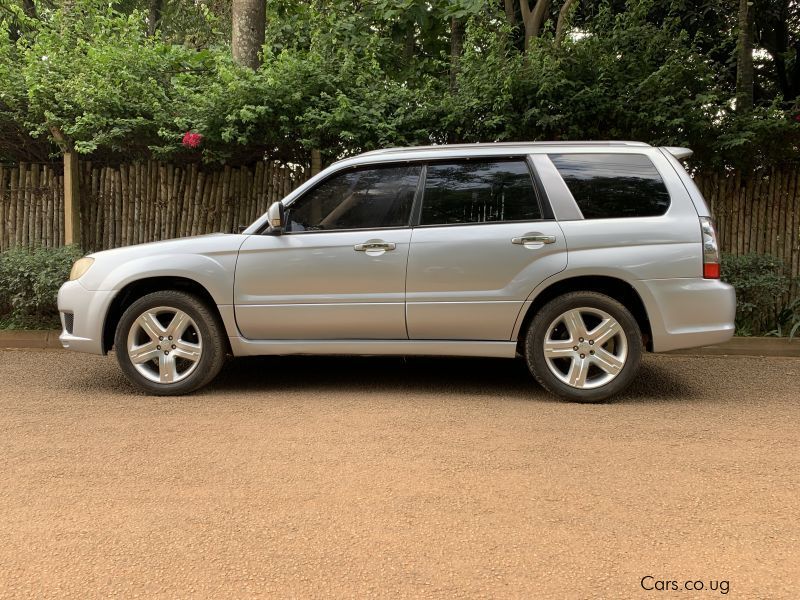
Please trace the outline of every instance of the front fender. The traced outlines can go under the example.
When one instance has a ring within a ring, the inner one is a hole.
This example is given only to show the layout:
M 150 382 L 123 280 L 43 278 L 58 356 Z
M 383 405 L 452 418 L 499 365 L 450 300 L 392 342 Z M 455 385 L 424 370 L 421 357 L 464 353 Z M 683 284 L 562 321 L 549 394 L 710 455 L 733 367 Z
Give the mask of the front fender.
M 129 284 L 139 280 L 158 277 L 179 277 L 195 281 L 206 289 L 217 305 L 229 305 L 233 303 L 233 285 L 237 253 L 226 255 L 173 254 L 165 256 L 149 256 L 131 259 L 108 270 L 94 281 L 80 281 L 86 288 L 101 291 L 121 290 Z

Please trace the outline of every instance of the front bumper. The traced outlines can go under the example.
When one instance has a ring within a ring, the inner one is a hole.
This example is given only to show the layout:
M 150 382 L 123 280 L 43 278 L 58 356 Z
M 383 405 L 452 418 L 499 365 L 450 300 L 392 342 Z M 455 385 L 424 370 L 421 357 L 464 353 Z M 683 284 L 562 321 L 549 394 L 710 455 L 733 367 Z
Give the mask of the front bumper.
M 103 331 L 105 318 L 116 291 L 90 291 L 83 287 L 79 281 L 69 281 L 60 288 L 58 295 L 58 308 L 61 314 L 62 326 L 62 332 L 59 339 L 63 347 L 72 350 L 95 354 L 104 354 L 103 341 Z M 67 330 L 64 313 L 71 313 L 73 317 L 71 333 Z
M 637 281 L 635 286 L 645 304 L 650 321 L 654 352 L 663 352 L 671 350 L 704 346 L 726 342 L 733 336 L 735 329 L 734 321 L 736 306 L 735 292 L 732 286 L 717 280 L 698 278 L 680 278 L 676 279 L 658 279 Z

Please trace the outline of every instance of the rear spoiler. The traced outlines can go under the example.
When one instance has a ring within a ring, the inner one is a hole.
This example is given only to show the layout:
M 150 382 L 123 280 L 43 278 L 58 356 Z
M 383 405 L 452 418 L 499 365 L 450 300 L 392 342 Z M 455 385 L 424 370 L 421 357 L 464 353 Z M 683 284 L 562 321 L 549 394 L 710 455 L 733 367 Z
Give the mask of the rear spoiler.
M 692 156 L 693 152 L 691 149 L 683 147 L 663 147 L 663 150 L 667 151 L 676 158 L 680 160 L 687 159 Z

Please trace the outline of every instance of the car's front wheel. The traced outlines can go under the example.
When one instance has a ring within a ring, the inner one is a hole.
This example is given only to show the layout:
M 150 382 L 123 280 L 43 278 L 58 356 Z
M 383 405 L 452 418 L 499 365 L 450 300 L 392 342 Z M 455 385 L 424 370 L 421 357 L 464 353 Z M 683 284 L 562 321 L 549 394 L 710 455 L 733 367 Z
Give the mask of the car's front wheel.
M 115 336 L 115 350 L 119 364 L 127 378 L 140 389 L 153 395 L 179 395 L 191 392 L 207 384 L 217 375 L 223 364 L 225 356 L 224 331 L 217 317 L 206 304 L 191 294 L 174 290 L 153 292 L 136 300 L 125 310 L 118 324 Z
M 550 392 L 572 401 L 581 402 L 598 402 L 617 394 L 628 386 L 635 376 L 639 366 L 643 349 L 639 325 L 629 310 L 613 298 L 596 292 L 574 292 L 557 297 L 545 305 L 532 320 L 525 339 L 525 356 L 529 369 L 540 384 Z

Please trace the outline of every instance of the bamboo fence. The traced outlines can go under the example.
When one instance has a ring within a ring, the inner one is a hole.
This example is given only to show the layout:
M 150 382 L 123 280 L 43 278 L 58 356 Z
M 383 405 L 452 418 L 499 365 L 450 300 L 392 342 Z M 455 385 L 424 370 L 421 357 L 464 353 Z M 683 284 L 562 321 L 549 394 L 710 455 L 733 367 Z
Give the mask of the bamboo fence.
M 195 164 L 180 166 L 156 162 L 134 163 L 111 167 L 82 162 L 80 178 L 81 245 L 87 252 L 156 240 L 220 231 L 232 231 L 236 226 L 249 224 L 275 202 L 308 178 L 309 169 L 264 160 L 251 166 L 207 170 Z M 696 174 L 695 180 L 707 200 L 714 216 L 723 250 L 737 255 L 752 252 L 770 254 L 782 258 L 794 277 L 800 275 L 800 181 L 797 168 L 785 167 L 746 173 L 735 171 Z M 0 251 L 15 245 L 59 246 L 64 242 L 63 176 L 57 165 L 20 163 L 0 167 Z
M 695 181 L 703 194 L 711 210 L 723 251 L 736 255 L 751 253 L 768 254 L 781 258 L 793 277 L 800 276 L 800 176 L 800 169 L 794 168 L 777 168 L 744 174 L 738 171 L 706 173 L 695 176 Z
M 31 246 L 35 245 L 58 246 L 64 244 L 63 185 L 63 175 L 58 173 L 52 165 L 30 165 L 22 163 L 14 166 L 0 165 L 0 251 L 16 245 Z
M 206 170 L 195 164 L 178 166 L 152 161 L 101 167 L 88 162 L 81 163 L 80 184 L 81 245 L 87 252 L 152 241 L 220 231 L 233 231 L 237 226 L 249 224 L 266 211 L 270 204 L 280 199 L 308 178 L 308 169 L 270 161 L 259 162 L 251 166 Z M 11 166 L 0 166 L 0 251 L 15 246 L 58 246 L 64 244 L 64 176 L 54 165 L 21 163 Z

